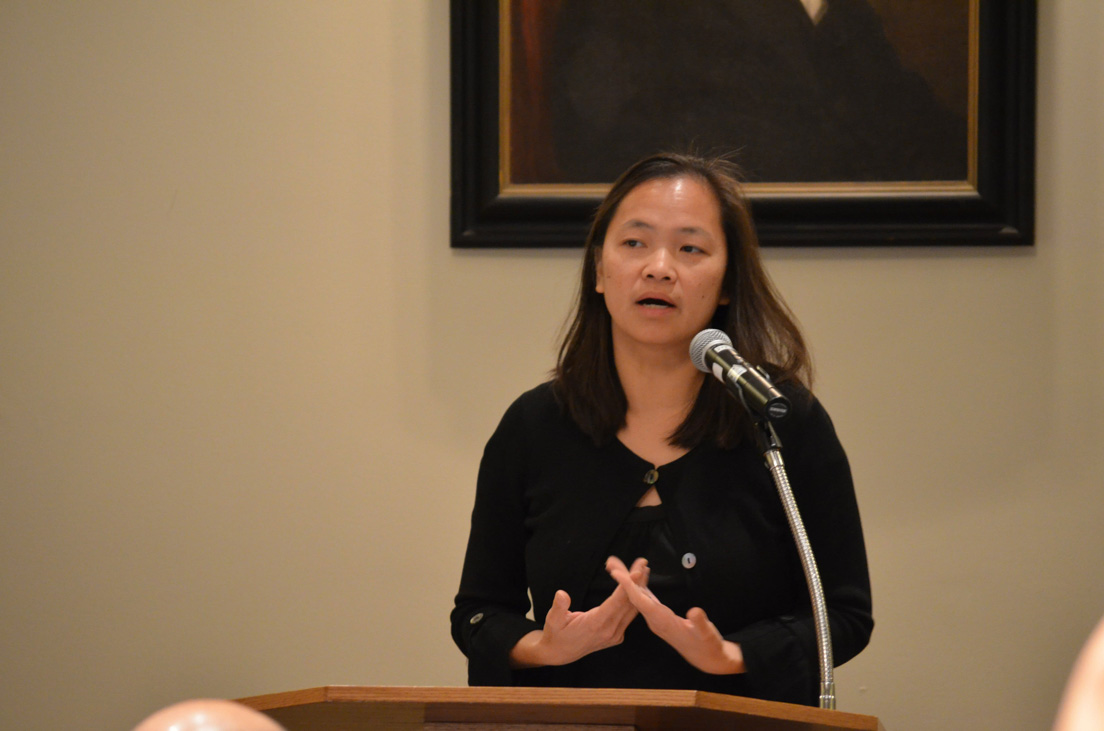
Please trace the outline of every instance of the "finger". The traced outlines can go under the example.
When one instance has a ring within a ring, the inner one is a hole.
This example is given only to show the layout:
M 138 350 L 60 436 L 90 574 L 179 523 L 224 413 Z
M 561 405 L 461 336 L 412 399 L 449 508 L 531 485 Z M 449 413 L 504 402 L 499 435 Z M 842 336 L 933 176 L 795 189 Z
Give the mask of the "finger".
M 615 587 L 613 591 L 596 609 L 601 609 L 607 611 L 616 611 L 619 606 L 628 604 L 628 600 L 624 588 L 619 582 Z
M 600 610 L 605 614 L 611 616 L 615 613 L 623 613 L 630 610 L 635 613 L 628 598 L 625 585 L 631 585 L 631 580 L 628 574 L 617 570 L 617 574 L 615 577 L 611 572 L 611 576 L 615 581 L 615 587 L 611 594 L 595 609 Z
M 647 586 L 641 586 L 631 582 L 627 582 L 624 586 L 627 598 L 634 607 L 643 614 L 647 615 L 656 616 L 657 611 L 661 612 L 667 609 Z
M 633 588 L 638 588 L 643 579 L 640 575 L 634 576 L 617 557 L 611 556 L 607 561 L 606 567 L 607 571 L 617 584 L 617 588 L 622 590 L 627 596 L 631 596 L 631 592 Z
M 612 576 L 617 585 L 614 588 L 614 593 L 608 596 L 603 604 L 615 605 L 619 604 L 629 607 L 634 607 L 634 598 L 640 591 L 640 587 L 629 578 L 628 574 L 618 572 Z
M 693 607 L 687 613 L 686 618 L 695 632 L 700 636 L 712 636 L 716 631 L 704 610 L 698 607 Z
M 557 590 L 554 596 L 553 602 L 546 616 L 546 625 L 550 625 L 553 627 L 561 627 L 566 623 L 569 612 L 570 602 L 570 598 L 566 591 L 562 590 Z
M 620 559 L 615 556 L 611 556 L 607 559 L 606 568 L 611 577 L 617 582 L 618 588 L 623 589 L 627 597 L 632 601 L 634 596 L 640 592 L 641 586 L 626 567 Z M 642 559 L 638 559 L 638 562 L 634 562 L 634 567 L 637 567 L 637 563 Z
M 605 565 L 606 571 L 616 578 L 617 573 L 627 575 L 631 572 L 617 556 L 612 555 L 608 557 Z M 634 562 L 634 569 L 636 566 L 636 562 Z
M 613 636 L 617 638 L 614 643 L 622 641 L 624 632 L 627 627 L 638 615 L 638 611 L 627 598 L 624 588 L 618 583 L 611 595 L 598 606 L 586 612 L 590 619 L 592 626 L 605 626 L 613 628 Z
M 622 636 L 627 627 L 639 614 L 637 608 L 631 603 L 622 587 L 618 586 L 605 604 L 609 604 L 610 610 L 610 617 L 618 635 Z
M 624 563 L 617 556 L 610 556 L 606 563 L 606 570 L 614 579 L 620 582 L 627 580 L 641 587 L 646 586 L 650 571 L 647 560 L 641 557 L 634 561 L 631 568 L 626 568 Z

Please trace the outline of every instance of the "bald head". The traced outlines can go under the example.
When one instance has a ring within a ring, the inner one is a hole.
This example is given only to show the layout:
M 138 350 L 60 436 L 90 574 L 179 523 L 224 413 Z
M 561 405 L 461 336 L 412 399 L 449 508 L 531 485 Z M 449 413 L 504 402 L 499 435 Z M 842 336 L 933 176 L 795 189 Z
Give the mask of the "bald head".
M 285 731 L 283 727 L 264 714 L 232 701 L 209 699 L 200 699 L 181 702 L 158 711 L 141 722 L 133 731 Z

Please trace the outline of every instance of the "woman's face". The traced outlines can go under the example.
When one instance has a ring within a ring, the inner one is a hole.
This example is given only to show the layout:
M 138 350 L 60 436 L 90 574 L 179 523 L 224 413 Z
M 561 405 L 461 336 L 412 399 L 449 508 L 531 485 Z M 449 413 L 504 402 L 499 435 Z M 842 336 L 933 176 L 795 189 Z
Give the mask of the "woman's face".
M 721 290 L 727 263 L 727 250 L 719 203 L 709 186 L 693 176 L 652 179 L 637 186 L 624 197 L 609 223 L 597 265 L 596 291 L 603 294 L 612 322 L 614 348 L 641 345 L 687 349 L 694 335 L 709 324 L 718 305 L 728 303 Z

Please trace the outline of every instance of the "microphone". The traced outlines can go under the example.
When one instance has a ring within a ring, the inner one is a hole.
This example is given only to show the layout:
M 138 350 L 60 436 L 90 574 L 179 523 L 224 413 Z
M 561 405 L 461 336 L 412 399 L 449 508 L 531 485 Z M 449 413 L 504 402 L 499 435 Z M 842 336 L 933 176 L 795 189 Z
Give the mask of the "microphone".
M 726 386 L 730 393 L 740 400 L 754 416 L 773 422 L 784 418 L 790 413 L 790 402 L 770 381 L 765 374 L 749 365 L 734 349 L 727 334 L 717 329 L 707 329 L 698 333 L 693 339 L 690 346 L 690 357 L 697 370 L 712 374 Z

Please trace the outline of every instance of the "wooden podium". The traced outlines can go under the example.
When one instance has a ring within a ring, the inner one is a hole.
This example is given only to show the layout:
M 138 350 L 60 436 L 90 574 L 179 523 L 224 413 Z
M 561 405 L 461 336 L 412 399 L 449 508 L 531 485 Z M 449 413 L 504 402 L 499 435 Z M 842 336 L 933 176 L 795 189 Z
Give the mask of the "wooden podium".
M 412 731 L 655 731 L 671 729 L 682 731 L 886 731 L 876 717 L 690 690 L 648 690 L 486 687 L 394 687 L 328 686 L 239 699 L 244 704 L 267 714 L 290 731 Z

